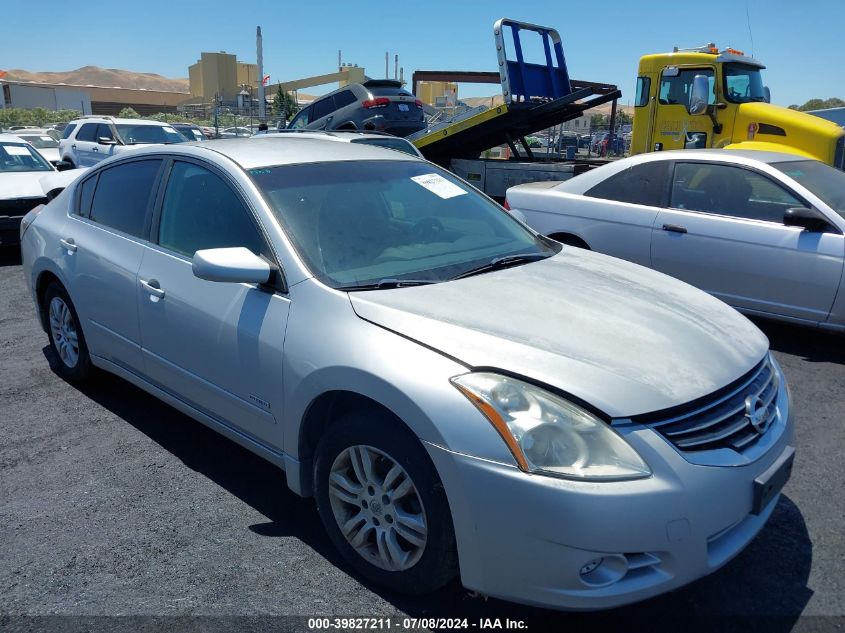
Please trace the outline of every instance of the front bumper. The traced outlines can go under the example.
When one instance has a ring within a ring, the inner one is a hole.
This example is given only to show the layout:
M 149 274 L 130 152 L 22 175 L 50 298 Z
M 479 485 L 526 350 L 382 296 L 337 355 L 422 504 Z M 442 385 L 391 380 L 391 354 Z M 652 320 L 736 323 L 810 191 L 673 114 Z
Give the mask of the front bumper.
M 638 429 L 639 438 L 628 438 L 649 463 L 655 474 L 645 479 L 621 482 L 572 481 L 525 473 L 512 466 L 455 453 L 433 445 L 426 445 L 444 484 L 449 500 L 458 546 L 462 583 L 472 591 L 521 603 L 568 610 L 595 610 L 615 607 L 649 598 L 679 587 L 715 571 L 741 552 L 766 523 L 781 495 L 775 495 L 757 515 L 752 513 L 755 480 L 792 449 L 792 421 L 785 418 L 779 436 L 763 456 L 747 466 L 705 466 L 693 464 L 650 429 Z M 784 388 L 782 413 L 789 411 L 788 396 Z
M 0 214 L 0 246 L 16 245 L 20 245 L 20 227 L 24 214 L 10 216 Z

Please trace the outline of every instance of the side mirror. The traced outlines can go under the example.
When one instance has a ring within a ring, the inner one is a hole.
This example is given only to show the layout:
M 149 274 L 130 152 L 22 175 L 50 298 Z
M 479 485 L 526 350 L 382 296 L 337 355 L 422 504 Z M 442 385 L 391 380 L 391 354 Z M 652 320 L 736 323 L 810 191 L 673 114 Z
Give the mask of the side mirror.
M 201 279 L 218 282 L 241 283 L 267 283 L 271 277 L 272 270 L 268 262 L 254 254 L 249 249 L 242 247 L 232 247 L 200 250 L 195 253 L 192 260 L 192 267 L 194 275 Z
M 706 113 L 708 104 L 709 86 L 708 78 L 704 75 L 696 75 L 693 79 L 691 94 L 688 109 L 689 115 L 700 115 Z
M 770 90 L 768 86 L 764 86 L 763 90 L 764 90 L 765 103 L 771 103 L 771 94 Z
M 784 214 L 783 223 L 786 226 L 794 226 L 801 227 L 808 231 L 815 232 L 824 232 L 830 225 L 829 221 L 822 215 L 813 209 L 801 207 L 787 209 Z
M 55 164 L 57 171 L 64 171 L 74 169 L 73 164 L 67 161 L 62 160 Z
M 98 144 L 103 145 L 115 145 L 117 144 L 115 140 L 109 137 L 99 137 L 98 140 Z

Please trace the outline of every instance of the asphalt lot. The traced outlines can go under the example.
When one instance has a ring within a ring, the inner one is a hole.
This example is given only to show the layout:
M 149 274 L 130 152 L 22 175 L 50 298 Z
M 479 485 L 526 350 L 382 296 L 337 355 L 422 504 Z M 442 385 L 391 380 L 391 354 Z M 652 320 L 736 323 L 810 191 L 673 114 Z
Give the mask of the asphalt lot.
M 17 254 L 5 254 L 0 265 L 0 628 L 44 629 L 46 621 L 14 618 L 21 615 L 302 616 L 387 616 L 522 619 L 531 631 L 564 631 L 599 624 L 605 616 L 556 613 L 470 595 L 456 583 L 432 596 L 410 598 L 367 585 L 344 567 L 323 532 L 313 503 L 289 493 L 281 471 L 121 380 L 107 375 L 81 390 L 66 384 L 50 369 L 54 360 L 25 288 Z M 789 379 L 798 416 L 795 470 L 768 525 L 747 550 L 720 571 L 676 592 L 611 613 L 622 621 L 652 622 L 651 616 L 691 618 L 725 631 L 736 616 L 750 616 L 741 627 L 763 622 L 761 630 L 845 630 L 845 424 L 845 337 L 760 321 Z

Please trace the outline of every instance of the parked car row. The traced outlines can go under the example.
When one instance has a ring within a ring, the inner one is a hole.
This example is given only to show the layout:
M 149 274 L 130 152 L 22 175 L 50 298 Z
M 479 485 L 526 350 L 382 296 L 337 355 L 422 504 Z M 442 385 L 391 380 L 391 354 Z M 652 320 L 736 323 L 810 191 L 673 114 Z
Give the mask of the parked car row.
M 286 470 L 285 482 L 299 495 L 314 496 L 324 528 L 347 563 L 372 582 L 405 592 L 431 592 L 458 576 L 465 587 L 486 595 L 557 608 L 593 609 L 617 606 L 672 590 L 718 569 L 744 548 L 770 518 L 793 464 L 793 414 L 786 380 L 761 331 L 721 300 L 660 272 L 551 239 L 516 220 L 517 208 L 529 219 L 555 215 L 560 199 L 580 206 L 603 181 L 601 168 L 587 174 L 578 195 L 545 182 L 510 190 L 511 214 L 459 178 L 413 154 L 367 144 L 360 134 L 291 133 L 216 141 L 139 146 L 97 163 L 48 204 L 30 210 L 21 223 L 23 271 L 60 372 L 69 382 L 90 379 L 94 368 L 113 372 Z M 630 197 L 674 184 L 691 210 L 699 172 L 657 177 L 619 183 Z M 656 222 L 618 218 L 619 243 L 646 253 L 636 240 Z M 801 165 L 788 169 L 793 179 L 812 181 L 813 170 Z M 21 160 L 30 147 L 22 143 L 9 155 Z M 626 203 L 604 202 L 607 214 Z M 393 147 L 391 137 L 371 136 Z

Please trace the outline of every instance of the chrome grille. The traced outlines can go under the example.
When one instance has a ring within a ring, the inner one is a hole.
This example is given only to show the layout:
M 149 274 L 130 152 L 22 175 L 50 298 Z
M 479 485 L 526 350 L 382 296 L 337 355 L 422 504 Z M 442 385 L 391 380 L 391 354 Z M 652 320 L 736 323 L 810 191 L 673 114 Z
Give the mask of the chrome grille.
M 646 423 L 682 451 L 698 451 L 729 447 L 739 453 L 752 445 L 769 430 L 777 415 L 777 397 L 780 385 L 778 376 L 768 357 L 736 387 L 680 415 L 666 419 Z

